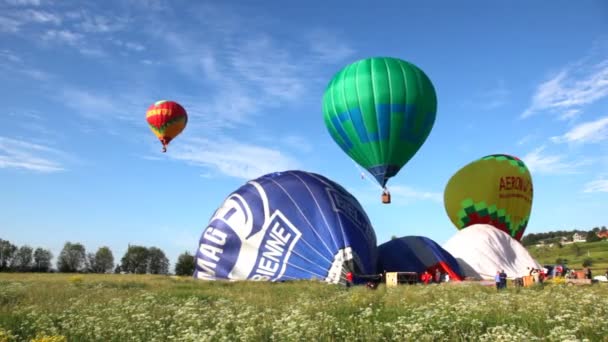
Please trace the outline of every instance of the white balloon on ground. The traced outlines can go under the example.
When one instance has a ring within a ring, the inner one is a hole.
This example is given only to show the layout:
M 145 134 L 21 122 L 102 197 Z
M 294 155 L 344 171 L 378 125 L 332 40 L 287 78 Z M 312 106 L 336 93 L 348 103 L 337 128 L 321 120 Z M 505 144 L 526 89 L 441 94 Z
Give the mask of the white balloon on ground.
M 458 232 L 442 246 L 446 250 L 457 260 L 466 277 L 476 279 L 494 279 L 497 271 L 504 270 L 509 279 L 529 275 L 529 268 L 541 269 L 541 265 L 532 257 L 523 245 L 508 234 L 488 224 L 474 224 Z

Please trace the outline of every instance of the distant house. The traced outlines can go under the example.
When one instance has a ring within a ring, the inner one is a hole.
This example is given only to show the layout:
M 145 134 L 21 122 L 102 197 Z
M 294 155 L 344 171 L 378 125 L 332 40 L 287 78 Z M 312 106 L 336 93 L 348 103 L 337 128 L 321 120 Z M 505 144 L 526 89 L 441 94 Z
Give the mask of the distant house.
M 586 236 L 584 234 L 576 233 L 574 235 L 573 233 L 572 240 L 574 242 L 585 242 L 586 240 Z
M 602 239 L 604 238 L 608 239 L 608 230 L 606 231 L 601 232 L 603 231 L 601 231 L 597 233 L 597 236 Z

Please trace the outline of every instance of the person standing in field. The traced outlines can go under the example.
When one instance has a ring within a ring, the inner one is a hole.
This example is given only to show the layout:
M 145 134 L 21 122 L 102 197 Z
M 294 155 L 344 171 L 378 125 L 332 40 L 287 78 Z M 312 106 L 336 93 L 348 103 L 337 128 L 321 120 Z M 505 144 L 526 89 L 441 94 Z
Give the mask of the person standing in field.
M 346 277 L 346 286 L 349 287 L 353 284 L 353 273 L 351 272 L 347 272 Z
M 431 274 L 427 270 L 422 274 L 421 279 L 424 284 L 429 284 L 432 278 Z
M 506 289 L 507 285 L 507 274 L 503 271 L 505 270 L 501 270 L 500 275 L 501 288 L 504 289 Z
M 436 269 L 435 274 L 435 281 L 436 283 L 440 283 L 441 281 L 441 271 L 438 269 Z
M 497 271 L 495 276 L 495 280 L 496 286 L 497 291 L 500 290 L 501 286 L 501 276 L 500 271 Z

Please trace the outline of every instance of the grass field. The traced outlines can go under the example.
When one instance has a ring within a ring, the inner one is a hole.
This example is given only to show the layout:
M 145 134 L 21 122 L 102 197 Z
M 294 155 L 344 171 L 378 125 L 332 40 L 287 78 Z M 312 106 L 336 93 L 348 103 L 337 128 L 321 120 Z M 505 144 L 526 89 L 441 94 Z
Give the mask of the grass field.
M 591 268 L 594 275 L 603 275 L 608 268 L 608 240 L 589 243 L 580 243 L 564 245 L 561 248 L 556 245 L 552 247 L 544 246 L 538 247 L 532 246 L 527 248 L 531 255 L 542 264 L 555 264 L 557 258 L 567 259 L 569 268 L 582 269 L 582 264 L 585 259 L 590 258 L 593 262 Z
M 497 293 L 494 288 L 473 284 L 414 285 L 388 289 L 383 286 L 374 291 L 361 287 L 350 288 L 306 281 L 288 283 L 216 282 L 202 282 L 191 279 L 161 276 L 108 275 L 23 274 L 0 274 L 0 341 L 273 341 L 392 341 L 438 341 L 469 340 L 492 341 L 572 340 L 608 341 L 608 286 L 601 284 L 586 286 L 547 285 L 542 287 L 520 289 L 512 288 Z

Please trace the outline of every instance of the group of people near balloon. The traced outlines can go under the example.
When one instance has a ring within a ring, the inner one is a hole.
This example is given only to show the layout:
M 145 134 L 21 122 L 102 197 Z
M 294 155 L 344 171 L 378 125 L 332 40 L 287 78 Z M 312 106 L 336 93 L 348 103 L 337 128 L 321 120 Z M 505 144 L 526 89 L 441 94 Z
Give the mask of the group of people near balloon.
M 463 280 L 465 273 L 452 255 L 432 240 L 418 236 L 406 236 L 377 245 L 375 232 L 361 204 L 339 184 L 321 175 L 298 170 L 271 173 L 252 180 L 230 194 L 215 212 L 201 235 L 197 249 L 195 277 L 201 279 L 259 280 L 276 281 L 295 279 L 318 279 L 333 283 L 348 283 L 345 277 L 409 269 L 419 273 L 436 272 L 449 275 L 450 279 Z M 329 134 L 346 155 L 372 175 L 382 190 L 382 203 L 392 203 L 387 184 L 419 150 L 431 132 L 436 118 L 437 100 L 434 87 L 428 76 L 414 64 L 391 56 L 360 59 L 338 71 L 330 81 L 324 93 L 322 104 L 323 118 Z M 494 154 L 470 163 L 454 174 L 447 184 L 444 196 L 445 208 L 450 219 L 459 230 L 477 224 L 489 224 L 517 240 L 521 239 L 529 219 L 533 192 L 530 174 L 522 161 L 510 155 Z M 188 121 L 186 110 L 178 102 L 162 100 L 152 104 L 146 114 L 147 123 L 162 145 L 164 153 L 170 142 L 184 130 Z

